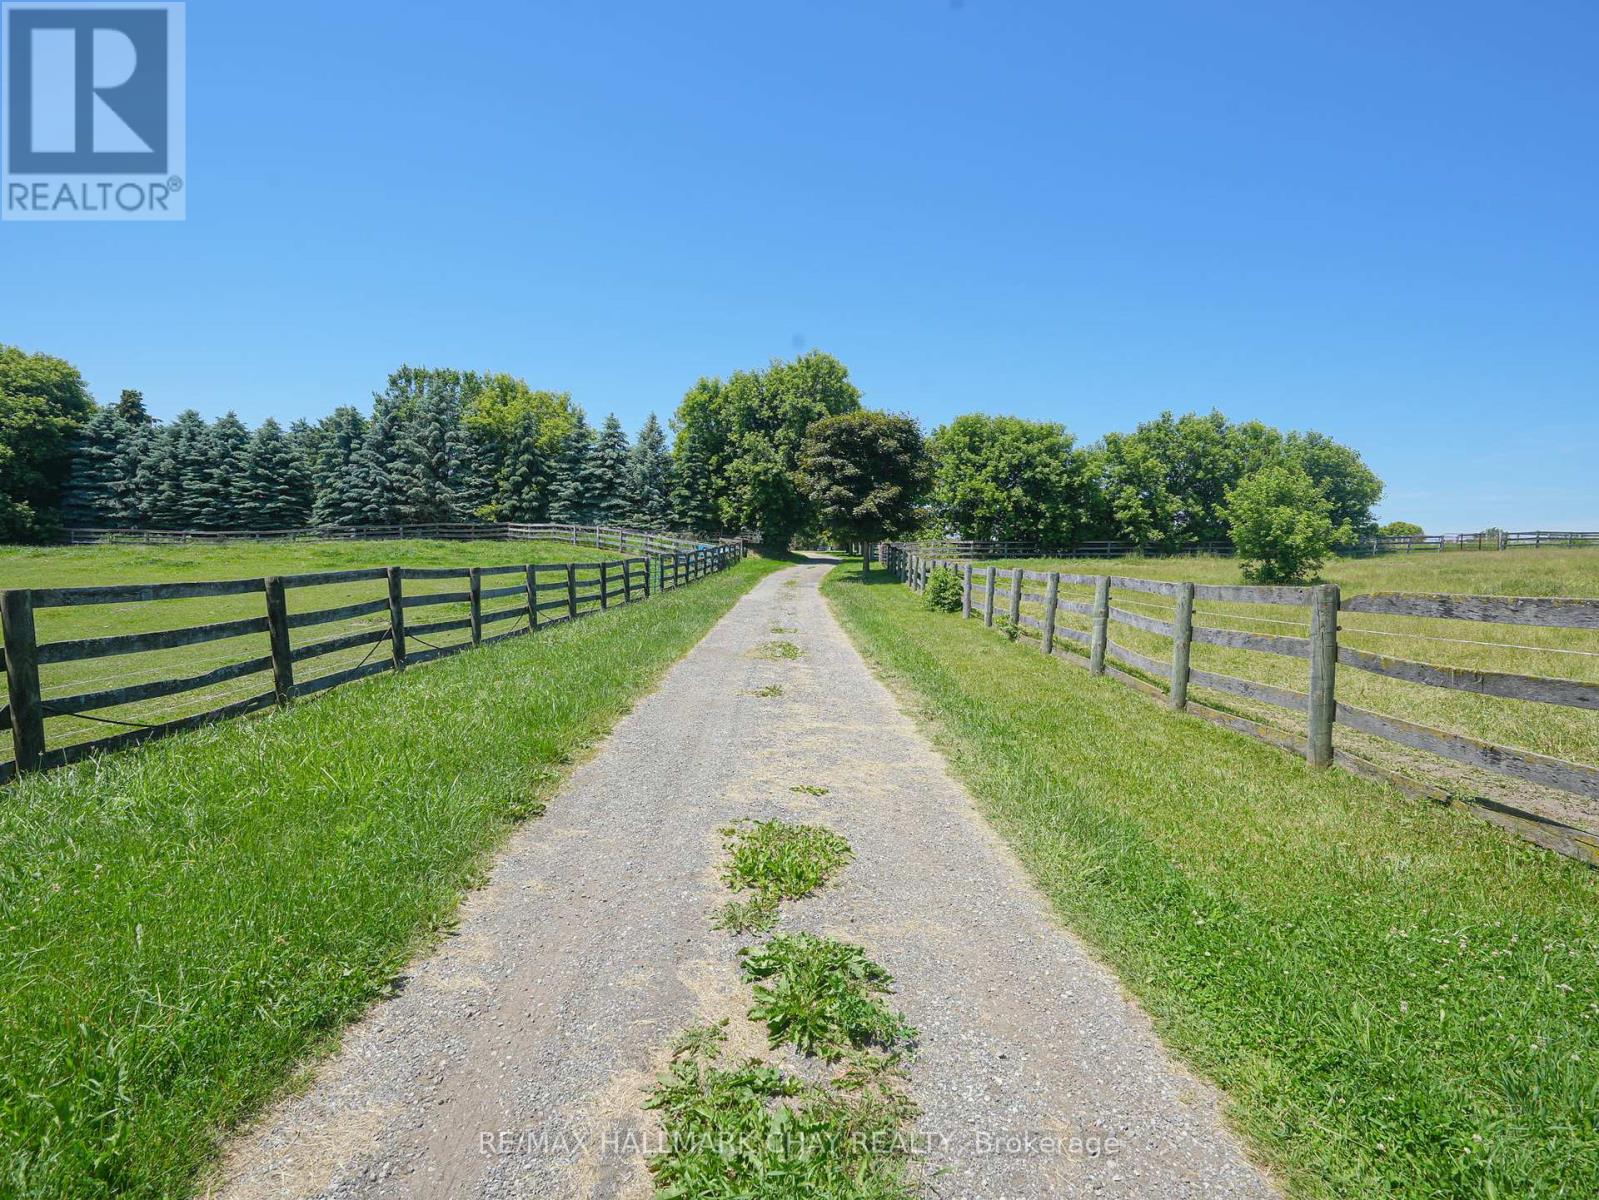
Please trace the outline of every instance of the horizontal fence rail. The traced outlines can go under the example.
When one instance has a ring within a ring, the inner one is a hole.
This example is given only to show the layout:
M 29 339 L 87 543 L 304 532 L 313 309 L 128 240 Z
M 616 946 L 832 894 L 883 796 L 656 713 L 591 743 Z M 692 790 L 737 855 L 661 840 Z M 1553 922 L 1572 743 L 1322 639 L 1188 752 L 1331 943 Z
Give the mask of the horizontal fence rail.
M 892 543 L 907 552 L 958 561 L 1003 558 L 1057 557 L 1062 558 L 1121 558 L 1130 557 L 1235 556 L 1236 548 L 1227 541 L 1204 541 L 1172 549 L 1141 542 L 1107 540 L 1089 541 L 1067 546 L 1052 546 L 1038 541 L 1016 540 L 1008 541 L 952 540 Z M 1348 556 L 1447 550 L 1549 549 L 1599 547 L 1599 532 L 1493 531 L 1465 534 L 1409 535 L 1365 538 L 1336 552 Z
M 1599 599 L 1379 593 L 1343 598 L 1337 586 L 1283 587 L 1216 585 L 975 565 L 972 559 L 932 557 L 913 544 L 885 544 L 882 557 L 912 590 L 925 591 L 931 571 L 943 567 L 958 574 L 963 616 L 1038 634 L 1042 651 L 1054 655 L 1062 641 L 1083 650 L 1062 656 L 1165 700 L 1170 704 L 1304 755 L 1315 768 L 1339 765 L 1441 799 L 1470 806 L 1475 812 L 1548 848 L 1599 866 L 1599 833 L 1492 798 L 1463 794 L 1449 781 L 1420 783 L 1333 744 L 1339 724 L 1362 735 L 1516 781 L 1599 802 L 1599 768 L 1371 711 L 1338 698 L 1338 668 L 1444 690 L 1599 712 L 1599 683 L 1534 675 L 1443 666 L 1375 653 L 1339 643 L 1340 614 L 1376 614 L 1558 629 L 1599 630 Z M 1191 666 L 1190 659 L 1195 642 L 1305 661 L 1304 692 Z M 1195 615 L 1217 616 L 1195 603 L 1263 605 L 1282 611 L 1283 617 L 1239 618 L 1304 629 L 1304 636 L 1251 632 L 1194 623 Z M 1191 699 L 1189 687 L 1200 687 L 1302 716 L 1302 734 Z M 1171 656 L 1163 662 L 1112 640 L 1113 625 L 1169 639 Z M 1171 620 L 1137 612 L 1137 595 L 1157 596 L 1173 605 Z M 1093 586 L 1092 604 L 1060 597 L 1061 585 Z M 1058 624 L 1061 614 L 1089 618 L 1088 631 Z M 1022 603 L 1043 605 L 1042 619 L 1020 611 Z
M 655 556 L 688 553 L 717 546 L 743 546 L 744 538 L 704 540 L 688 534 L 607 526 L 551 523 L 500 523 L 460 522 L 425 524 L 399 524 L 376 526 L 328 526 L 267 530 L 186 530 L 78 528 L 64 531 L 66 544 L 83 545 L 124 542 L 151 544 L 349 540 L 485 540 L 500 541 L 545 540 Z
M 392 566 L 207 582 L 0 590 L 0 625 L 7 704 L 0 711 L 0 730 L 10 730 L 14 756 L 0 765 L 0 784 L 21 773 L 65 765 L 93 755 L 308 696 L 385 671 L 395 671 L 682 587 L 729 568 L 745 556 L 741 543 L 663 552 L 618 560 L 438 568 Z M 43 610 L 94 605 L 159 605 L 167 601 L 260 596 L 259 616 L 157 630 L 53 641 L 39 640 L 35 615 Z M 40 685 L 40 667 L 105 659 L 120 663 L 128 656 L 190 647 L 249 638 L 246 657 L 211 669 L 156 679 L 116 682 L 138 672 L 112 670 L 112 687 L 86 687 L 71 695 L 51 696 Z M 148 713 L 107 716 L 107 710 L 211 689 L 220 684 L 256 678 L 258 692 L 173 719 L 153 720 Z M 289 597 L 297 592 L 337 584 L 369 584 L 382 593 L 358 602 L 290 612 Z M 45 722 L 55 717 L 91 721 L 121 731 L 69 745 L 48 745 Z M 363 650 L 361 661 L 313 678 L 296 679 L 296 668 L 335 653 Z M 364 629 L 323 631 L 325 626 L 374 618 Z M 465 607 L 465 615 L 437 615 L 443 606 Z M 433 642 L 448 633 L 463 640 Z

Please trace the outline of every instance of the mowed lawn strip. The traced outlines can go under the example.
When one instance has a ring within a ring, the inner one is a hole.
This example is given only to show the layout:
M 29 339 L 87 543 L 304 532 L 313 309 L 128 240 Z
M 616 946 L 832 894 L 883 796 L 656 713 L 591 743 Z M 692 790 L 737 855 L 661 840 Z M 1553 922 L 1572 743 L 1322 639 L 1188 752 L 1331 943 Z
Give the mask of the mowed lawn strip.
M 536 811 L 581 754 L 758 579 L 781 564 L 751 558 L 724 574 L 609 613 L 338 690 L 279 714 L 224 724 L 0 789 L 0 1196 L 184 1196 L 226 1129 L 271 1097 L 300 1061 L 377 996 L 405 962 L 450 922 L 462 891 L 480 878 L 490 854 L 517 820 Z
M 953 616 L 924 612 L 917 597 L 884 575 L 868 585 L 841 567 L 823 589 L 859 647 L 913 704 L 995 827 L 1011 843 L 1068 926 L 1084 937 L 1148 1008 L 1167 1044 L 1228 1091 L 1232 1119 L 1300 1196 L 1589 1197 L 1599 1192 L 1599 874 L 1471 819 L 1337 771 L 1314 773 L 1298 759 L 1195 718 L 1171 714 L 1150 699 Z

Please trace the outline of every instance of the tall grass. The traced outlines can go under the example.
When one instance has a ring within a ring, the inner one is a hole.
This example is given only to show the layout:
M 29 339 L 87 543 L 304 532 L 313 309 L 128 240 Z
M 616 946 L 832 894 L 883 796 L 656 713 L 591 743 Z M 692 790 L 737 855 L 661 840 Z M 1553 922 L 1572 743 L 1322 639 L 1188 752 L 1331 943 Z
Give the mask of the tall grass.
M 1456 814 L 1341 772 L 1314 772 L 1297 759 L 1196 718 L 1168 713 L 1112 679 L 1097 679 L 957 617 L 926 612 L 904 587 L 835 570 L 824 590 L 855 642 L 911 699 L 966 784 L 1069 926 L 1084 936 L 1149 1010 L 1167 1043 L 1228 1092 L 1232 1119 L 1300 1197 L 1591 1197 L 1599 1185 L 1599 874 Z
M 537 810 L 578 756 L 772 565 L 752 558 L 729 572 L 638 605 L 332 692 L 279 714 L 228 723 L 62 771 L 29 778 L 0 792 L 0 1194 L 19 1197 L 153 1197 L 185 1194 L 224 1130 L 271 1096 L 295 1064 L 380 993 L 402 964 L 448 922 L 460 896 L 514 822 Z

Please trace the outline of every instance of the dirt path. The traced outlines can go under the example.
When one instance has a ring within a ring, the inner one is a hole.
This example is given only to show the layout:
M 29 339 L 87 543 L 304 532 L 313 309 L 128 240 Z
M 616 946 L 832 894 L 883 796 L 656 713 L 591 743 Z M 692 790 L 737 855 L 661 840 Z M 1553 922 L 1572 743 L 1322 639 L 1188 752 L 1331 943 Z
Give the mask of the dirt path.
M 736 975 L 733 939 L 712 929 L 707 914 L 727 896 L 718 881 L 719 828 L 735 818 L 783 816 L 828 824 L 850 840 L 857 859 L 824 894 L 785 907 L 783 922 L 860 943 L 897 978 L 896 1003 L 923 1034 L 911 1074 L 934 1196 L 955 1198 L 1268 1196 L 1274 1192 L 1219 1121 L 1214 1093 L 1168 1060 L 1139 1009 L 1061 928 L 936 755 L 856 653 L 816 590 L 826 566 L 796 567 L 762 581 L 642 702 L 537 820 L 518 831 L 485 888 L 468 898 L 457 933 L 355 1028 L 303 1094 L 282 1105 L 228 1152 L 221 1194 L 231 1197 L 648 1197 L 651 1188 L 638 1143 L 656 1128 L 639 1107 L 673 1037 L 696 1020 L 734 1016 L 736 1040 L 764 1046 L 739 1022 L 749 994 Z M 803 648 L 796 661 L 762 659 L 756 648 L 779 638 Z M 831 789 L 819 797 L 790 790 L 800 784 Z M 782 696 L 753 694 L 776 683 Z

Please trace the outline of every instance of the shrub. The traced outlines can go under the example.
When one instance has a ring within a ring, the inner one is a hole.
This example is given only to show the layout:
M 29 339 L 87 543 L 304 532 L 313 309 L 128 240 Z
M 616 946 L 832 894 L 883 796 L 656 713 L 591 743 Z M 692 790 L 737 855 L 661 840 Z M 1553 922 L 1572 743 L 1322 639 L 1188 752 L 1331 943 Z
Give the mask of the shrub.
M 953 613 L 961 610 L 963 590 L 961 578 L 953 568 L 941 566 L 932 570 L 928 575 L 922 598 L 924 607 L 931 611 Z
M 1423 527 L 1413 522 L 1403 521 L 1392 521 L 1380 527 L 1378 531 L 1379 536 L 1387 537 L 1420 536 L 1424 535 Z
M 1349 525 L 1334 526 L 1330 502 L 1304 469 L 1294 464 L 1267 466 L 1246 477 L 1226 493 L 1226 512 L 1246 580 L 1258 583 L 1302 582 L 1314 576 L 1334 547 L 1350 539 Z

